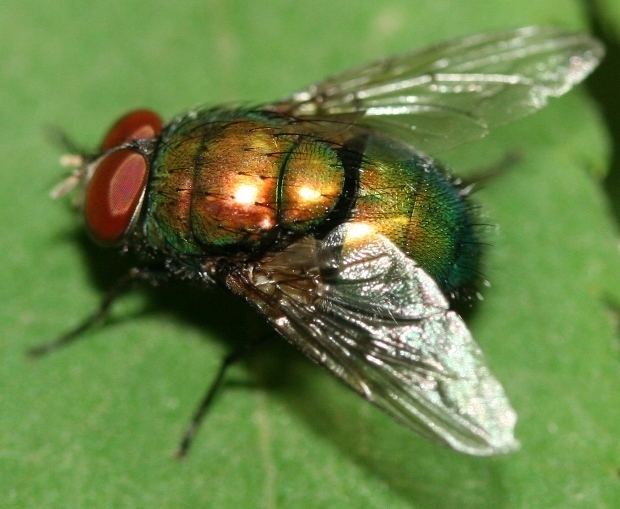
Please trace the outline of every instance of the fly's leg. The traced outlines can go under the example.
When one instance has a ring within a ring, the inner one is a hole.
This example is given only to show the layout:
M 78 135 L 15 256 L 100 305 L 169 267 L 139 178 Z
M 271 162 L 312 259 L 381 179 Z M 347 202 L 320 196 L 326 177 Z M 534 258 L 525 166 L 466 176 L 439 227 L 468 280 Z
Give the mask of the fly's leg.
M 82 334 L 105 319 L 109 314 L 112 304 L 121 296 L 131 289 L 136 282 L 143 280 L 149 281 L 153 283 L 157 281 L 157 276 L 145 269 L 137 268 L 132 268 L 129 272 L 120 278 L 108 291 L 96 309 L 76 326 L 59 337 L 51 341 L 36 346 L 28 350 L 28 355 L 35 358 L 43 356 L 66 346 L 81 338 Z
M 227 370 L 234 364 L 245 358 L 259 346 L 267 340 L 270 336 L 263 336 L 258 339 L 254 340 L 231 352 L 223 358 L 214 379 L 209 385 L 193 414 L 190 422 L 182 436 L 181 440 L 175 454 L 177 458 L 181 459 L 186 456 L 192 444 L 196 434 L 208 411 L 212 403 L 222 387 Z
M 69 135 L 60 127 L 53 125 L 48 125 L 46 128 L 46 136 L 49 142 L 58 148 L 68 153 L 78 155 L 85 156 L 90 153 L 81 146 Z
M 521 161 L 522 157 L 520 153 L 515 151 L 509 152 L 500 160 L 487 167 L 478 169 L 473 175 L 466 177 L 460 179 L 463 189 L 467 191 L 467 195 L 476 186 L 489 182 L 502 175 L 517 165 Z

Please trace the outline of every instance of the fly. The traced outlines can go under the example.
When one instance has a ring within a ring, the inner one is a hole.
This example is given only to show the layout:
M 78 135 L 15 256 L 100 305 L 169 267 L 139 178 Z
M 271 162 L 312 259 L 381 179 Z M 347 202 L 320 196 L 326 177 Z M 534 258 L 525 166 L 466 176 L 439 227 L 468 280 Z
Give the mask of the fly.
M 107 314 L 110 304 L 135 281 L 159 282 L 178 278 L 227 289 L 257 309 L 281 336 L 373 404 L 413 430 L 470 455 L 495 455 L 517 448 L 514 432 L 516 416 L 502 387 L 489 370 L 464 321 L 451 308 L 452 300 L 469 297 L 478 280 L 481 247 L 467 187 L 462 186 L 430 155 L 485 136 L 491 129 L 538 110 L 582 81 L 599 64 L 604 48 L 589 35 L 539 27 L 528 27 L 500 33 L 476 35 L 381 61 L 331 77 L 285 99 L 256 107 L 219 107 L 191 110 L 165 123 L 149 109 L 132 111 L 113 124 L 94 154 L 69 155 L 65 160 L 75 171 L 55 192 L 60 196 L 76 186 L 88 233 L 99 244 L 133 253 L 139 262 L 110 292 L 96 312 L 57 341 L 33 349 L 38 355 L 70 342 Z M 178 452 L 183 456 L 228 367 L 243 354 L 236 351 L 225 359 L 215 380 L 196 411 Z

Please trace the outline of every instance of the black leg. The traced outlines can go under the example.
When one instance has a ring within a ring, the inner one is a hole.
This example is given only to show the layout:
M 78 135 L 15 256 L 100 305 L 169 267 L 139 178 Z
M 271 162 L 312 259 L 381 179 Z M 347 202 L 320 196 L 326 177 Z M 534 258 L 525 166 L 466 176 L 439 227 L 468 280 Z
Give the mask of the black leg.
M 487 167 L 479 169 L 473 175 L 461 179 L 464 187 L 469 187 L 474 186 L 488 182 L 503 174 L 518 164 L 521 159 L 521 153 L 514 151 L 512 152 L 508 152 L 502 159 Z
M 36 346 L 28 350 L 28 355 L 35 358 L 45 355 L 68 345 L 80 338 L 82 334 L 107 317 L 114 301 L 130 289 L 136 281 L 152 279 L 150 273 L 142 269 L 132 268 L 128 273 L 121 277 L 107 293 L 96 310 L 85 318 L 81 323 L 56 339 Z
M 47 138 L 52 144 L 69 153 L 72 154 L 84 156 L 89 153 L 89 152 L 75 142 L 65 131 L 58 127 L 50 124 L 46 129 Z
M 238 349 L 230 353 L 223 358 L 215 377 L 208 387 L 203 397 L 194 412 L 190 422 L 182 436 L 181 440 L 177 449 L 175 456 L 180 459 L 186 456 L 193 442 L 194 438 L 210 407 L 213 401 L 222 387 L 226 373 L 229 367 L 241 360 L 254 351 L 256 347 L 264 343 L 271 336 L 265 336 L 244 345 Z

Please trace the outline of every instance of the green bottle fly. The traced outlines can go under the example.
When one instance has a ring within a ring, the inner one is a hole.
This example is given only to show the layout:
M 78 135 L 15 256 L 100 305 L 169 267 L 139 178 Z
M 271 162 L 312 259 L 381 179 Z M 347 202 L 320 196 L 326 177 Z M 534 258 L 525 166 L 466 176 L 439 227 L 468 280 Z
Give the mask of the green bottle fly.
M 588 35 L 541 27 L 526 27 L 510 31 L 466 37 L 348 71 L 301 90 L 289 98 L 253 108 L 205 108 L 184 113 L 166 124 L 150 110 L 136 110 L 122 117 L 111 127 L 95 155 L 80 154 L 64 158 L 76 171 L 56 192 L 62 194 L 78 183 L 83 190 L 82 207 L 87 229 L 98 243 L 133 253 L 139 263 L 110 293 L 97 312 L 58 341 L 35 350 L 38 354 L 71 341 L 104 315 L 113 299 L 132 281 L 188 280 L 207 286 L 219 285 L 239 296 L 261 313 L 276 332 L 365 398 L 414 431 L 468 454 L 489 455 L 514 451 L 516 415 L 462 319 L 450 307 L 449 298 L 467 294 L 479 275 L 480 245 L 467 192 L 432 157 L 453 146 L 485 136 L 494 127 L 532 113 L 585 78 L 601 60 L 604 48 Z M 240 357 L 234 353 L 224 360 L 218 375 L 196 412 L 178 451 L 184 454 L 230 363 Z
M 255 255 L 269 250 L 280 249 L 304 235 L 320 236 L 338 224 L 348 221 L 364 222 L 388 238 L 414 260 L 449 293 L 472 283 L 477 273 L 480 253 L 473 226 L 467 197 L 437 163 L 403 143 L 377 133 L 333 133 L 320 137 L 286 117 L 259 110 L 217 109 L 196 112 L 179 118 L 164 130 L 154 154 L 145 206 L 144 230 L 149 243 L 157 249 L 183 255 Z

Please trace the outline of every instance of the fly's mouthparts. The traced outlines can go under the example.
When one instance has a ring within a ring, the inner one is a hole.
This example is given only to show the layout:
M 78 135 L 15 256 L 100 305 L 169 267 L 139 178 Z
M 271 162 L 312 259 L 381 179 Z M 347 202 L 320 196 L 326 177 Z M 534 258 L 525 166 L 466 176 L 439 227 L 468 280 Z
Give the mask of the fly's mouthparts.
M 50 196 L 53 199 L 57 199 L 62 197 L 72 191 L 84 177 L 86 160 L 82 155 L 76 154 L 65 154 L 60 157 L 59 162 L 62 167 L 73 169 L 72 170 L 69 175 L 58 184 L 51 189 Z

